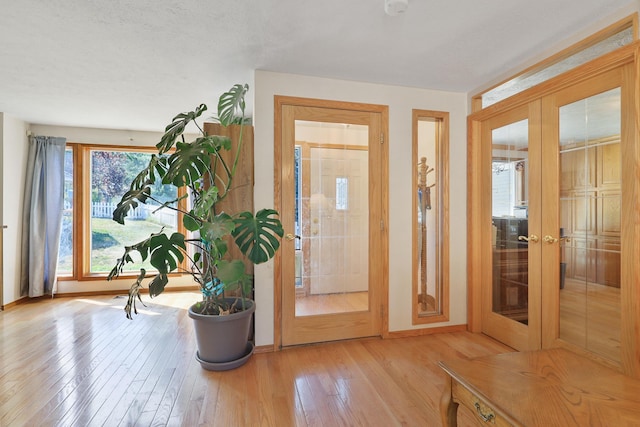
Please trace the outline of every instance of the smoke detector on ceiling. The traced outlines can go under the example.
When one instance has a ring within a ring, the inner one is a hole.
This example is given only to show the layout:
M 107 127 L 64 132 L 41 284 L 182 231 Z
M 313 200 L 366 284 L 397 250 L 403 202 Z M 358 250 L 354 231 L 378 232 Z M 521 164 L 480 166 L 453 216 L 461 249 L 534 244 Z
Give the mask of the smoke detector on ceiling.
M 386 14 L 391 16 L 395 16 L 403 13 L 407 10 L 408 6 L 408 0 L 384 0 L 384 9 Z

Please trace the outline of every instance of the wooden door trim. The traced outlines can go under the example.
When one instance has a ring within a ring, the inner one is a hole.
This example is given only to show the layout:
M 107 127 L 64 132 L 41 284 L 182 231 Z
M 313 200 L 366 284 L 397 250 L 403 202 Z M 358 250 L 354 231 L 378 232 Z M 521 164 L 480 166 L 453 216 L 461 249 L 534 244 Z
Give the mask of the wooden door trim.
M 388 106 L 384 105 L 297 97 L 274 95 L 274 205 L 280 212 L 284 212 L 282 191 L 283 173 L 282 155 L 283 151 L 282 142 L 284 137 L 283 122 L 283 107 L 288 106 L 339 109 L 372 113 L 379 113 L 381 117 L 381 127 L 380 132 L 383 139 L 380 153 L 382 157 L 380 165 L 381 182 L 386 186 L 381 193 L 380 216 L 384 224 L 380 240 L 382 246 L 379 250 L 379 256 L 384 260 L 378 280 L 380 286 L 381 320 L 380 328 L 382 338 L 389 337 L 388 306 L 388 277 L 389 239 L 388 235 L 389 213 L 388 183 L 389 174 L 388 170 L 389 112 Z M 282 348 L 282 329 L 283 305 L 282 300 L 283 280 L 282 251 L 277 251 L 274 260 L 274 340 L 273 347 L 275 352 Z
M 478 143 L 468 149 L 475 150 L 472 155 L 477 164 L 478 169 L 470 170 L 469 185 L 475 185 L 477 194 L 471 194 L 474 203 L 469 205 L 469 225 L 468 262 L 469 266 L 468 279 L 470 298 L 478 304 L 474 307 L 470 304 L 469 319 L 479 323 L 470 325 L 470 329 L 479 332 L 490 332 L 490 335 L 520 350 L 532 350 L 539 349 L 541 344 L 540 333 L 540 278 L 535 272 L 536 267 L 540 269 L 540 243 L 529 244 L 528 261 L 530 272 L 528 292 L 529 303 L 528 314 L 528 325 L 506 320 L 502 315 L 493 312 L 492 307 L 492 262 L 493 253 L 491 228 L 486 226 L 491 222 L 492 215 L 491 206 L 491 168 L 479 166 L 491 163 L 493 145 L 486 142 L 491 141 L 492 130 L 523 120 L 528 120 L 528 140 L 530 168 L 532 175 L 540 166 L 540 160 L 536 157 L 539 153 L 530 149 L 539 147 L 540 135 L 535 126 L 539 125 L 540 100 L 527 104 L 477 123 L 477 127 L 474 131 L 478 138 Z M 529 198 L 535 202 L 539 200 L 540 187 L 534 182 L 529 181 Z M 529 233 L 540 235 L 540 231 L 535 224 L 537 219 L 531 211 L 529 217 L 534 219 L 534 226 L 529 225 Z
M 481 214 L 483 208 L 482 179 L 483 163 L 481 138 L 482 122 L 505 112 L 522 106 L 573 85 L 628 64 L 637 64 L 640 56 L 640 40 L 628 45 L 576 68 L 555 78 L 540 84 L 519 94 L 477 112 L 470 114 L 467 119 L 467 215 L 467 234 L 469 243 L 467 247 L 467 302 L 468 330 L 479 333 L 482 329 L 481 308 L 481 299 L 482 245 L 473 243 L 479 241 L 482 224 Z M 639 111 L 640 95 L 629 95 L 632 99 L 626 101 L 629 106 L 628 113 L 635 116 L 627 120 L 633 121 Z M 632 70 L 628 80 L 635 85 L 633 94 L 638 90 L 638 73 Z M 638 153 L 629 153 L 625 160 L 635 159 Z M 638 348 L 640 348 L 640 337 L 638 337 Z M 636 134 L 629 137 L 638 139 Z M 640 206 L 636 211 L 640 211 Z
M 638 14 L 634 13 L 606 27 L 568 47 L 519 72 L 514 75 L 491 86 L 472 96 L 471 100 L 472 112 L 476 112 L 482 110 L 482 99 L 483 95 L 504 84 L 519 79 L 523 79 L 547 69 L 557 63 L 583 51 L 592 46 L 605 40 L 615 34 L 631 28 L 633 32 L 633 40 L 638 40 Z
M 544 152 L 557 152 L 558 140 L 559 117 L 556 112 L 560 107 L 596 94 L 619 87 L 624 91 L 622 76 L 624 65 L 569 87 L 560 89 L 552 94 L 542 97 L 542 115 L 544 122 L 542 139 Z M 546 188 L 546 199 L 541 202 L 547 206 L 559 199 L 559 187 L 555 184 L 560 179 L 557 175 L 559 168 L 559 156 L 555 154 L 551 156 L 546 155 L 549 171 L 542 177 L 547 181 Z M 558 347 L 564 347 L 565 343 L 559 338 L 560 326 L 558 319 L 547 315 L 543 320 L 542 331 L 543 331 L 542 340 L 543 348 Z M 543 263 L 546 267 L 542 274 L 543 283 L 549 283 L 559 276 L 559 263 L 552 262 L 560 256 L 551 250 L 561 250 L 555 247 L 547 247 L 543 253 Z M 556 289 L 547 286 L 543 288 L 542 299 L 542 305 L 549 313 L 559 313 L 560 307 L 560 296 Z M 555 220 L 559 218 L 559 212 L 554 212 L 554 215 L 544 215 L 540 235 L 554 235 L 561 225 Z M 594 194 L 591 190 L 583 189 L 580 193 Z M 620 144 L 622 148 L 626 144 Z M 575 346 L 568 344 L 570 348 Z
M 469 329 L 478 332 L 482 330 L 481 306 L 482 302 L 480 293 L 482 281 L 482 246 L 478 243 L 482 238 L 482 215 L 483 209 L 482 190 L 483 162 L 481 136 L 483 122 L 506 110 L 506 106 L 513 107 L 538 98 L 542 101 L 541 113 L 548 115 L 549 103 L 558 97 L 562 97 L 561 105 L 571 101 L 572 95 L 564 89 L 571 87 L 595 88 L 600 92 L 609 89 L 612 81 L 617 80 L 616 87 L 622 87 L 621 97 L 622 107 L 621 152 L 623 176 L 622 181 L 622 214 L 621 235 L 626 237 L 621 240 L 621 364 L 613 364 L 627 375 L 640 379 L 640 364 L 637 359 L 640 346 L 640 318 L 637 314 L 637 304 L 640 299 L 640 270 L 636 263 L 640 249 L 640 226 L 637 220 L 640 209 L 640 182 L 637 175 L 640 164 L 640 138 L 638 118 L 640 111 L 640 72 L 638 68 L 640 47 L 640 41 L 579 68 L 579 80 L 570 85 L 566 76 L 530 90 L 526 97 L 504 103 L 496 108 L 472 114 L 468 117 L 468 233 L 470 241 L 468 251 Z M 557 339 L 558 332 L 557 318 L 552 316 L 542 318 L 542 347 L 568 347 L 575 351 L 587 351 Z M 546 313 L 557 311 L 559 297 L 550 289 L 542 289 L 542 304 Z M 546 120 L 543 129 L 542 139 L 548 143 L 553 135 L 548 133 L 554 124 Z M 558 228 L 555 222 L 543 223 L 541 234 Z M 552 268 L 541 279 L 558 277 L 555 262 Z M 590 353 L 592 357 L 601 358 Z
M 450 116 L 448 112 L 431 110 L 412 109 L 412 158 L 414 166 L 419 163 L 418 154 L 418 126 L 420 120 L 433 120 L 437 123 L 436 152 L 436 159 L 440 170 L 436 172 L 438 188 L 441 193 L 438 210 L 440 227 L 436 232 L 437 248 L 436 252 L 440 262 L 440 271 L 436 286 L 441 286 L 438 292 L 441 296 L 437 314 L 429 314 L 425 316 L 419 316 L 418 301 L 412 301 L 412 324 L 425 324 L 449 321 L 450 305 L 450 244 L 449 240 L 450 234 L 449 203 L 450 179 L 450 151 L 449 130 Z M 413 261 L 412 268 L 412 299 L 417 298 L 419 292 L 418 273 L 418 233 L 412 233 L 412 257 Z M 412 200 L 412 224 L 417 224 L 418 201 L 414 193 Z M 418 188 L 418 173 L 412 173 L 412 189 Z
M 554 78 L 541 83 L 518 94 L 469 115 L 469 120 L 481 121 L 493 116 L 520 106 L 525 105 L 534 100 L 561 90 L 599 75 L 620 67 L 626 64 L 636 62 L 640 48 L 640 41 L 636 41 L 564 73 Z

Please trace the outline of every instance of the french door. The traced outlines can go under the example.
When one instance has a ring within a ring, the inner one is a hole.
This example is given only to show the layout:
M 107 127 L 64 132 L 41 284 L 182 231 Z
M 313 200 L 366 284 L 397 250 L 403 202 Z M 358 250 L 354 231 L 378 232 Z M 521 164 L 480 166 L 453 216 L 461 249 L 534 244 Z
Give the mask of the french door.
M 387 245 L 386 228 L 387 180 L 384 136 L 386 132 L 386 107 L 380 106 L 295 98 L 276 97 L 278 154 L 277 152 L 280 212 L 286 235 L 276 260 L 276 281 L 281 285 L 275 296 L 280 317 L 276 321 L 276 345 L 285 346 L 381 335 L 386 297 Z
M 625 150 L 632 154 L 633 138 L 625 140 L 632 122 L 623 112 L 629 105 L 624 103 L 624 95 L 630 86 L 632 72 L 629 64 L 561 89 L 481 121 L 479 125 L 479 134 L 482 142 L 481 161 L 484 165 L 481 186 L 487 202 L 481 211 L 481 269 L 482 273 L 481 310 L 482 331 L 519 350 L 532 350 L 557 346 L 565 346 L 589 351 L 615 363 L 622 363 L 621 340 L 621 297 L 625 293 L 624 272 L 624 209 L 623 162 Z M 628 236 L 633 236 L 633 224 L 628 224 Z
M 542 347 L 571 346 L 585 350 L 617 364 L 622 364 L 622 296 L 629 291 L 629 281 L 623 281 L 623 270 L 631 271 L 635 262 L 623 266 L 626 245 L 632 244 L 634 215 L 623 216 L 623 197 L 627 196 L 627 207 L 633 200 L 630 190 L 636 177 L 627 173 L 633 169 L 632 163 L 622 164 L 626 152 L 629 157 L 633 151 L 633 138 L 628 138 L 632 119 L 628 116 L 629 106 L 622 97 L 630 88 L 631 66 L 624 66 L 557 92 L 542 99 L 543 131 L 543 153 L 548 153 L 546 167 L 542 176 L 543 206 L 553 206 L 553 215 L 543 215 L 542 234 L 548 238 L 543 244 L 542 259 L 543 306 L 547 312 L 557 314 L 543 319 Z M 626 171 L 626 179 L 623 186 L 623 175 Z
M 484 269 L 482 295 L 482 331 L 517 349 L 524 350 L 540 348 L 541 318 L 541 217 L 542 213 L 540 184 L 541 168 L 540 102 L 536 101 L 482 122 L 482 139 L 487 167 L 484 176 L 484 187 L 490 204 L 485 211 L 483 221 L 486 225 L 482 236 L 487 248 L 481 253 Z

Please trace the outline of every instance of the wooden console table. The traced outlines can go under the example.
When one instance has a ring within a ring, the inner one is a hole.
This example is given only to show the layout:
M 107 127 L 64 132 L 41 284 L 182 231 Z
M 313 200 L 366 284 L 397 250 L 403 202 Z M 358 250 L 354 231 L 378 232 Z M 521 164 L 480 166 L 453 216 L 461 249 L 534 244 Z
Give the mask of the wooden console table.
M 582 356 L 563 349 L 551 349 L 541 351 L 501 354 L 466 360 L 455 360 L 438 363 L 450 377 L 441 401 L 441 413 L 444 426 L 457 426 L 457 404 L 462 404 L 474 413 L 480 425 L 505 426 L 640 426 L 640 382 Z

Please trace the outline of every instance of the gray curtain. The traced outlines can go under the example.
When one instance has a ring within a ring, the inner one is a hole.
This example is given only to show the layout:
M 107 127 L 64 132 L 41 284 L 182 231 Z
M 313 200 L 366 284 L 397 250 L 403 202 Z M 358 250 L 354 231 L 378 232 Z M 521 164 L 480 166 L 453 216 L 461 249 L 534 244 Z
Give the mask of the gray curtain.
M 64 186 L 64 163 L 66 138 L 35 136 L 30 138 L 25 191 L 22 236 L 22 257 L 21 296 L 37 297 L 47 294 L 53 295 L 56 289 L 56 274 L 63 208 Z

